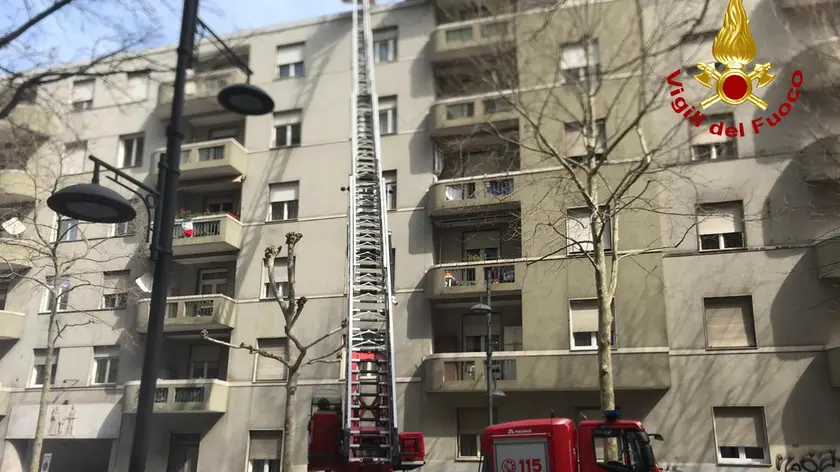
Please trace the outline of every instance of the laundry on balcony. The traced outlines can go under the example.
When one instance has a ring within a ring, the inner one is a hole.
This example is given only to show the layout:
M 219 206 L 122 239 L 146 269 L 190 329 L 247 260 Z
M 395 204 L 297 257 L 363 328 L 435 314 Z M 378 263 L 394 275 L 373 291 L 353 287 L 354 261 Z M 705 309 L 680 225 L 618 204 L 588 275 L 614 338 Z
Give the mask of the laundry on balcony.
M 194 233 L 193 224 L 191 221 L 185 221 L 181 223 L 182 233 L 182 237 L 192 237 Z

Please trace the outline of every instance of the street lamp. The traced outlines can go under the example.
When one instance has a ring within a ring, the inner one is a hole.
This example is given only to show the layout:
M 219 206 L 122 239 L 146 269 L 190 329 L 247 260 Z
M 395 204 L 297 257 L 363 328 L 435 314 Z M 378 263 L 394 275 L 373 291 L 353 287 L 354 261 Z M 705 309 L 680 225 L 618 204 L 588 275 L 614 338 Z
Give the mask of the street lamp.
M 493 398 L 500 398 L 506 396 L 502 390 L 496 388 L 496 382 L 492 372 L 492 355 L 493 351 L 492 344 L 492 321 L 491 290 L 489 280 L 486 285 L 486 303 L 479 303 L 474 305 L 469 309 L 469 313 L 479 315 L 486 315 L 487 333 L 485 368 L 485 374 L 487 394 L 488 408 L 489 425 L 494 425 L 493 404 Z
M 167 135 L 166 155 L 160 157 L 157 191 L 148 187 L 115 168 L 91 156 L 95 164 L 93 181 L 89 184 L 77 184 L 58 191 L 48 198 L 47 205 L 56 212 L 83 221 L 98 223 L 128 222 L 137 215 L 129 201 L 115 192 L 99 185 L 99 166 L 105 167 L 116 175 L 112 180 L 139 195 L 137 191 L 118 182 L 119 177 L 127 180 L 148 194 L 144 200 L 147 210 L 156 209 L 152 241 L 152 254 L 157 254 L 150 305 L 150 312 L 133 439 L 128 472 L 145 472 L 149 445 L 149 427 L 152 421 L 156 387 L 158 359 L 162 344 L 167 292 L 173 263 L 172 246 L 175 214 L 176 210 L 181 146 L 183 139 L 180 127 L 183 116 L 187 71 L 192 61 L 198 24 L 216 40 L 216 47 L 231 61 L 246 73 L 248 83 L 231 85 L 221 90 L 217 97 L 220 104 L 230 111 L 246 115 L 263 115 L 273 111 L 274 103 L 267 93 L 250 84 L 251 71 L 198 17 L 199 0 L 184 0 L 184 4 L 173 87 L 173 97 Z

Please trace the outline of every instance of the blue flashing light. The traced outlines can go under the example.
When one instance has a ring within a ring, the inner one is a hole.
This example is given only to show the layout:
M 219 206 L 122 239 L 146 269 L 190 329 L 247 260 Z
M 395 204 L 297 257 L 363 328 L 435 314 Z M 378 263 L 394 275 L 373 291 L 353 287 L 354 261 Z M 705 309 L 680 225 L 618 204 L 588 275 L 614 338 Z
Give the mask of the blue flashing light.
M 618 420 L 620 416 L 620 411 L 619 409 L 615 409 L 613 410 L 606 410 L 604 411 L 604 415 L 606 419 L 608 422 L 612 422 Z

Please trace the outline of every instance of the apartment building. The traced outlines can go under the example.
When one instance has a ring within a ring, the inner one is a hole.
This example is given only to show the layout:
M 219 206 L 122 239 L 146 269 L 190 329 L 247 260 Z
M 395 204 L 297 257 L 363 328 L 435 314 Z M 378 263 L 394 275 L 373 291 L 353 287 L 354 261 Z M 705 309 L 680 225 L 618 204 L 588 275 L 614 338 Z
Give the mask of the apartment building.
M 525 142 L 530 123 L 510 106 L 510 98 L 545 100 L 547 89 L 558 98 L 549 128 L 564 158 L 585 155 L 580 124 L 574 120 L 575 84 L 585 77 L 587 58 L 604 72 L 597 110 L 604 150 L 625 116 L 604 113 L 610 103 L 627 108 L 651 76 L 662 82 L 677 67 L 687 83 L 697 60 L 710 61 L 710 41 L 720 24 L 726 2 L 714 1 L 694 37 L 682 38 L 678 28 L 661 35 L 682 44 L 636 82 L 614 66 L 640 46 L 633 2 L 625 0 L 555 6 L 439 0 L 405 2 L 377 7 L 373 17 L 384 175 L 387 180 L 396 300 L 397 383 L 401 429 L 425 432 L 428 470 L 470 470 L 478 468 L 478 434 L 487 423 L 484 349 L 493 343 L 497 421 L 558 415 L 577 418 L 598 416 L 594 272 L 585 245 L 568 246 L 544 228 L 548 217 L 571 235 L 589 225 L 579 195 L 560 185 L 565 172 Z M 762 60 L 772 61 L 779 77 L 760 95 L 771 104 L 783 101 L 794 66 L 804 72 L 803 108 L 794 108 L 779 129 L 743 139 L 695 132 L 665 103 L 641 122 L 644 134 L 674 144 L 661 154 L 676 170 L 643 178 L 658 190 L 653 207 L 620 214 L 617 254 L 627 255 L 617 274 L 613 359 L 617 403 L 626 417 L 636 418 L 667 439 L 655 445 L 659 461 L 686 470 L 780 468 L 840 445 L 840 361 L 834 280 L 840 257 L 832 198 L 837 175 L 823 151 L 834 127 L 828 103 L 832 82 L 814 63 L 828 38 L 813 11 L 820 2 L 778 0 L 772 5 L 749 1 L 746 6 Z M 309 299 L 299 335 L 309 339 L 344 317 L 346 180 L 350 170 L 350 18 L 338 15 L 254 31 L 227 39 L 277 105 L 274 115 L 243 118 L 221 110 L 214 97 L 223 85 L 246 80 L 207 44 L 200 44 L 186 103 L 175 255 L 148 470 L 184 471 L 231 470 L 278 471 L 284 416 L 294 414 L 300 427 L 296 463 L 305 468 L 305 430 L 311 397 L 340 393 L 340 366 L 322 365 L 304 370 L 297 412 L 284 412 L 284 370 L 275 363 L 199 340 L 202 328 L 219 338 L 283 353 L 284 332 L 261 260 L 266 245 L 283 243 L 285 232 L 299 231 L 297 291 Z M 132 436 L 149 299 L 136 280 L 149 271 L 144 211 L 134 223 L 109 227 L 57 219 L 42 203 L 43 192 L 22 169 L 59 166 L 68 183 L 90 178 L 90 153 L 152 184 L 169 114 L 171 75 L 134 73 L 111 81 L 70 79 L 38 94 L 61 99 L 74 110 L 64 128 L 30 103 L 14 111 L 33 137 L 57 137 L 64 146 L 37 146 L 28 162 L 0 167 L 0 203 L 26 226 L 5 228 L 0 254 L 21 276 L 0 288 L 2 472 L 21 470 L 31 454 L 48 329 L 44 311 L 59 303 L 58 355 L 47 418 L 45 447 L 53 471 L 125 471 Z M 84 254 L 62 286 L 79 287 L 53 300 L 39 284 L 52 275 L 47 263 L 11 241 L 39 237 L 47 226 L 62 238 L 62 254 Z M 644 149 L 627 137 L 611 148 L 602 172 L 608 187 Z M 716 106 L 708 111 L 713 120 L 748 123 L 758 115 L 753 108 Z M 468 313 L 490 283 L 493 311 L 489 340 L 485 318 Z M 174 63 L 173 49 L 148 51 L 160 62 Z M 0 131 L 5 142 L 21 139 L 8 125 Z M 586 31 L 581 22 L 585 9 L 598 26 Z M 654 8 L 644 16 L 646 27 L 659 25 Z M 587 48 L 581 41 L 586 32 L 596 37 Z M 678 2 L 686 15 L 698 7 Z

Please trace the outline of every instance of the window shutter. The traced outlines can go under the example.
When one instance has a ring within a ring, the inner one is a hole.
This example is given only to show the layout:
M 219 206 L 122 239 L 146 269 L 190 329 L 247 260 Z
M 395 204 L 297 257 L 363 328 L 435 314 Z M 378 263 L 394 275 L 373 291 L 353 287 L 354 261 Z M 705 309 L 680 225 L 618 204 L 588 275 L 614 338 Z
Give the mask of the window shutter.
M 680 46 L 681 58 L 683 66 L 694 66 L 699 62 L 714 63 L 715 61 L 712 55 L 712 50 L 713 36 L 707 38 L 703 38 L 684 40 Z
M 279 361 L 261 356 L 257 356 L 256 380 L 281 380 L 286 378 L 286 366 Z M 285 346 L 286 340 L 282 338 L 271 338 L 269 339 L 258 339 L 257 342 L 259 349 L 281 358 L 285 358 Z
M 737 232 L 743 232 L 743 211 L 741 203 L 729 203 L 725 204 L 719 204 L 701 205 L 698 209 L 698 227 L 700 235 L 715 234 L 721 234 Z
M 582 124 L 578 123 L 567 123 L 564 128 L 564 145 L 565 143 L 566 156 L 570 157 L 577 156 L 583 156 L 587 154 L 584 137 L 583 128 Z
M 301 122 L 301 114 L 299 110 L 280 112 L 274 114 L 274 123 L 275 127 L 285 125 L 293 124 L 297 124 Z
M 210 345 L 211 346 L 203 345 L 193 345 L 191 349 L 190 358 L 192 362 L 215 362 L 220 360 L 221 354 L 220 346 Z
M 104 282 L 103 284 L 106 291 L 119 292 L 124 292 L 128 290 L 129 286 L 129 271 L 113 271 L 104 273 Z
M 765 434 L 765 426 L 763 421 L 761 408 L 753 407 L 714 407 L 714 417 L 718 446 L 766 447 Z
M 249 459 L 253 460 L 256 459 L 268 460 L 275 459 L 281 459 L 282 455 L 282 443 L 283 431 L 251 431 L 250 436 Z
M 94 82 L 93 78 L 88 80 L 83 80 L 77 81 L 73 83 L 73 90 L 72 94 L 73 102 L 80 102 L 93 100 L 94 86 Z
M 71 174 L 79 173 L 83 172 L 86 158 L 85 154 L 86 154 L 87 143 L 84 141 L 79 141 L 65 144 L 65 154 L 62 160 L 62 173 L 66 175 Z
M 709 348 L 734 347 L 751 347 L 756 345 L 753 316 L 751 306 L 751 297 L 728 297 L 724 298 L 712 298 L 704 299 L 705 314 L 708 343 Z
M 469 250 L 493 248 L 499 248 L 501 240 L 500 231 L 480 231 L 478 232 L 472 232 L 464 233 L 464 246 L 465 250 Z
M 36 349 L 34 352 L 34 365 L 45 365 L 46 361 L 47 350 L 45 349 Z
M 274 269 L 275 273 L 275 282 L 283 282 L 287 281 L 288 277 L 287 266 L 287 258 L 275 258 L 275 265 Z M 270 282 L 267 268 L 262 272 L 264 272 L 264 283 L 268 283 Z
M 304 61 L 303 48 L 305 43 L 292 44 L 294 45 L 279 46 L 277 49 L 277 64 L 280 65 L 297 63 Z
M 569 248 L 573 251 L 579 251 L 581 246 L 585 250 L 590 250 L 593 248 L 590 224 L 590 219 L 589 209 L 576 209 L 567 211 L 567 235 L 568 240 L 566 244 L 581 243 L 579 248 L 577 244 Z
M 572 321 L 572 329 L 574 333 L 583 332 L 598 332 L 598 309 L 597 300 L 574 300 L 570 301 L 570 309 Z
M 136 72 L 132 73 L 128 73 L 128 93 L 131 98 L 135 100 L 141 100 L 147 98 L 148 90 L 149 74 L 146 72 Z
M 397 104 L 397 97 L 393 96 L 385 97 L 378 98 L 378 107 L 379 111 L 396 108 Z
M 689 129 L 691 134 L 691 145 L 701 145 L 725 142 L 731 139 L 724 134 L 718 135 L 710 133 L 710 124 L 724 121 L 724 129 L 730 126 L 734 126 L 734 117 L 730 114 L 723 114 L 721 115 L 710 115 L 704 125 L 699 127 L 689 125 Z
M 488 412 L 486 409 L 478 408 L 460 408 L 458 411 L 458 434 L 481 434 L 488 425 Z
M 372 32 L 373 37 L 373 41 L 381 41 L 385 40 L 396 39 L 398 35 L 398 29 L 395 27 L 389 27 L 376 30 Z
M 572 69 L 584 67 L 586 66 L 586 57 L 584 45 L 580 43 L 576 44 L 571 44 L 563 46 L 561 52 L 561 69 Z
M 395 171 L 384 171 L 383 174 L 383 178 L 385 181 L 386 185 L 391 184 L 396 184 L 397 171 L 393 170 Z
M 298 182 L 290 182 L 288 183 L 284 183 L 270 184 L 269 189 L 270 202 L 278 202 L 298 200 L 299 199 L 298 192 Z

